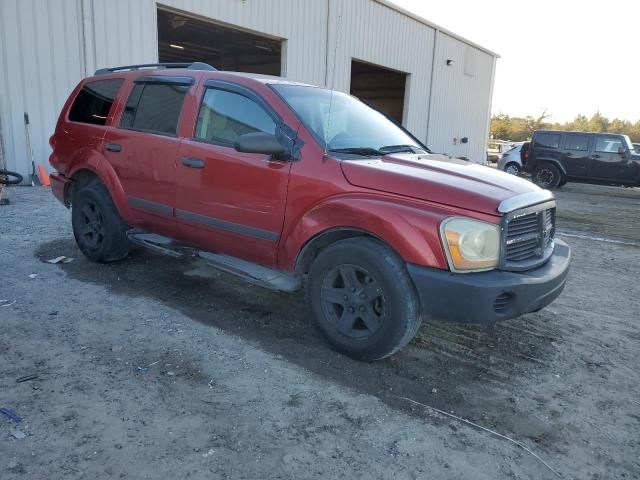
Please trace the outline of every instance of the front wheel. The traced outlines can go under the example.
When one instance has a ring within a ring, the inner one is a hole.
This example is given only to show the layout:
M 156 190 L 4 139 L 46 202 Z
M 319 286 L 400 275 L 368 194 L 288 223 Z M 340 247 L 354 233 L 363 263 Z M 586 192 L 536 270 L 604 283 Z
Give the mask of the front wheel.
M 337 351 L 358 360 L 372 361 L 384 358 L 400 350 L 415 336 L 421 323 L 421 310 L 415 288 L 406 270 L 404 262 L 397 254 L 380 242 L 369 238 L 355 238 L 340 241 L 324 249 L 312 264 L 307 284 L 307 294 L 310 308 L 321 331 Z
M 535 168 L 532 175 L 534 183 L 540 187 L 546 189 L 553 189 L 557 187 L 563 178 L 560 171 L 554 164 L 543 164 Z

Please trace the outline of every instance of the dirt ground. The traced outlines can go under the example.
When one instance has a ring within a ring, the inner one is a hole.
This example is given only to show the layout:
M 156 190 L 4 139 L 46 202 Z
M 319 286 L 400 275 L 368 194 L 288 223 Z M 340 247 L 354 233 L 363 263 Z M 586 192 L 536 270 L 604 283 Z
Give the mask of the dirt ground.
M 176 260 L 141 250 L 119 264 L 95 265 L 81 257 L 70 232 L 70 215 L 45 188 L 8 188 L 11 206 L 0 206 L 0 407 L 10 408 L 23 419 L 17 424 L 0 413 L 0 476 L 3 480 L 71 478 L 192 479 L 244 478 L 413 479 L 639 479 L 640 467 L 640 190 L 568 185 L 557 192 L 559 236 L 573 247 L 573 262 L 567 287 L 562 296 L 545 310 L 500 324 L 492 333 L 481 327 L 428 322 L 409 346 L 394 357 L 377 363 L 358 363 L 331 351 L 311 322 L 302 296 L 271 293 L 189 261 Z M 405 398 L 447 411 L 516 440 L 547 463 L 550 468 L 514 443 L 409 401 Z M 74 258 L 71 263 L 52 265 L 43 261 L 61 255 Z M 39 378 L 17 384 L 16 378 L 36 373 Z

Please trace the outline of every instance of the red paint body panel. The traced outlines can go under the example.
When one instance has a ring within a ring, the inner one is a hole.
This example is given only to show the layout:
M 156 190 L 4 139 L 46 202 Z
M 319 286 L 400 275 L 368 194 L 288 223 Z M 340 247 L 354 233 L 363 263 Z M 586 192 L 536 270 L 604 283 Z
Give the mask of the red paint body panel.
M 107 186 L 120 213 L 128 224 L 172 237 L 200 248 L 223 253 L 292 272 L 300 251 L 315 236 L 336 228 L 357 229 L 377 237 L 389 244 L 406 262 L 443 269 L 447 266 L 439 235 L 439 224 L 450 215 L 463 215 L 495 223 L 501 219 L 496 206 L 505 198 L 537 188 L 506 175 L 499 175 L 486 168 L 428 155 L 394 155 L 375 160 L 341 160 L 325 155 L 321 147 L 284 102 L 267 84 L 279 79 L 230 73 L 172 70 L 151 70 L 152 75 L 176 75 L 193 77 L 194 81 L 186 95 L 176 137 L 119 128 L 120 119 L 135 79 L 150 72 L 136 71 L 92 77 L 81 82 L 65 105 L 52 139 L 53 151 L 50 162 L 64 177 L 54 174 L 51 179 L 55 196 L 64 202 L 65 178 L 73 178 L 82 170 L 92 171 Z M 199 108 L 208 78 L 246 87 L 263 99 L 297 137 L 301 146 L 296 161 L 272 161 L 266 155 L 241 153 L 230 147 L 198 141 L 193 138 Z M 110 78 L 126 79 L 103 127 L 68 121 L 67 115 L 73 99 L 85 83 Z M 182 164 L 185 157 L 202 160 L 205 168 L 190 168 Z M 121 152 L 109 152 L 104 147 L 112 142 L 121 145 Z

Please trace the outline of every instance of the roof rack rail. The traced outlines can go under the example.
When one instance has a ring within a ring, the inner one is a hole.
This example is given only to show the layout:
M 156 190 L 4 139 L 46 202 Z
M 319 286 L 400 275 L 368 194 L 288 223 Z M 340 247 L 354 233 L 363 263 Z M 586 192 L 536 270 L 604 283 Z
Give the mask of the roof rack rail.
M 199 62 L 194 62 L 190 63 L 166 63 L 144 64 L 131 65 L 108 68 L 97 69 L 94 75 L 102 75 L 124 70 L 135 70 L 157 68 L 157 69 L 180 68 L 194 70 L 216 71 L 217 69 L 207 63 Z

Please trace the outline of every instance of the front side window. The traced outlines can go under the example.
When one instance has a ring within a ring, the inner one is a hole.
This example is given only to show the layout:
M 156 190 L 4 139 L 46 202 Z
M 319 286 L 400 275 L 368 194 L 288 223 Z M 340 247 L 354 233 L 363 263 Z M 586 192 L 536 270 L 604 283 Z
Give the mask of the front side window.
M 77 122 L 99 125 L 105 125 L 111 108 L 115 98 L 123 82 L 122 78 L 89 82 L 85 85 L 78 94 L 71 107 L 69 114 L 69 120 Z
M 537 147 L 550 148 L 555 149 L 559 148 L 560 144 L 561 136 L 560 134 L 546 133 L 540 133 L 536 135 L 535 142 Z
M 566 141 L 566 149 L 570 150 L 579 151 L 587 151 L 589 147 L 589 135 L 568 135 Z
M 598 136 L 596 140 L 595 151 L 602 153 L 618 153 L 620 147 L 624 147 L 623 139 L 616 137 Z
M 276 122 L 261 106 L 246 96 L 236 93 L 212 88 L 208 88 L 205 93 L 199 113 L 196 128 L 195 138 L 204 141 L 226 145 L 233 145 L 239 136 L 249 133 L 262 132 L 276 134 Z
M 134 88 L 128 99 L 120 124 L 121 127 L 169 135 L 176 135 L 181 111 L 185 95 L 189 88 L 187 85 L 155 83 L 138 83 Z
M 340 92 L 314 87 L 285 84 L 271 85 L 295 112 L 321 145 L 330 151 L 369 155 L 376 155 L 390 153 L 397 151 L 408 151 L 421 154 L 426 150 L 413 138 L 382 114 L 349 95 Z

